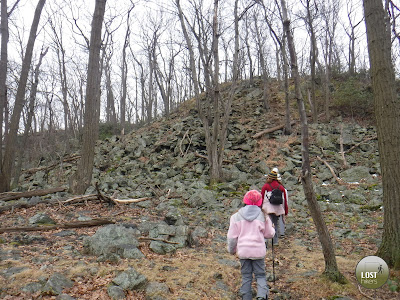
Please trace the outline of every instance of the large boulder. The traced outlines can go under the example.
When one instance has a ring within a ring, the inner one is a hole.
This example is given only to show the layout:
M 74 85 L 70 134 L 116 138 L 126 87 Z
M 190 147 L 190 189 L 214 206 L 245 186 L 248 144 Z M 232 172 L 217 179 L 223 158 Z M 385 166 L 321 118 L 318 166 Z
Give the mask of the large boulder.
M 96 233 L 93 236 L 85 238 L 83 243 L 84 253 L 99 256 L 103 256 L 107 257 L 116 254 L 123 258 L 139 258 L 144 256 L 137 247 L 139 244 L 136 238 L 137 234 L 137 230 L 131 227 L 128 228 L 121 225 L 108 225 L 98 229 Z

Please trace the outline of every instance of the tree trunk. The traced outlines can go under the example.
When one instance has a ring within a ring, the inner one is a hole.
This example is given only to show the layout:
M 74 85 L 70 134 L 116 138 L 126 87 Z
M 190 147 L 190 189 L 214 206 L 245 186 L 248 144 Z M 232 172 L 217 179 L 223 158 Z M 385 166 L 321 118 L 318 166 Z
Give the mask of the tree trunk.
M 19 178 L 21 173 L 24 154 L 26 149 L 27 148 L 22 145 L 26 145 L 29 133 L 31 129 L 32 120 L 34 113 L 35 104 L 37 89 L 39 80 L 40 67 L 44 56 L 47 54 L 48 48 L 46 50 L 41 52 L 40 56 L 39 61 L 36 66 L 34 74 L 34 81 L 31 87 L 30 95 L 29 100 L 29 109 L 26 123 L 24 133 L 22 137 L 21 145 L 18 152 L 18 162 L 16 167 L 15 174 L 12 186 L 17 186 L 19 182 Z
M 100 65 L 101 33 L 105 10 L 106 0 L 96 0 L 92 23 L 89 54 L 85 107 L 84 118 L 83 143 L 82 156 L 79 162 L 77 171 L 72 183 L 71 189 L 74 193 L 83 194 L 91 183 L 94 160 L 94 152 L 96 143 L 98 136 L 100 109 Z
M 309 137 L 306 112 L 305 113 L 304 102 L 301 94 L 300 85 L 300 78 L 298 70 L 297 59 L 293 36 L 290 27 L 290 21 L 288 18 L 285 0 L 281 0 L 281 3 L 283 15 L 283 25 L 287 40 L 288 40 L 288 45 L 291 63 L 291 70 L 295 85 L 295 96 L 297 100 L 302 129 L 302 174 L 301 178 L 305 196 L 315 225 L 317 230 L 320 242 L 322 246 L 325 263 L 325 269 L 324 273 L 331 281 L 344 282 L 346 281 L 343 275 L 339 272 L 333 246 L 328 229 L 325 223 L 314 192 L 311 176 L 311 170 L 309 158 Z
M 8 40 L 9 36 L 8 21 L 7 4 L 7 0 L 1 0 L 1 22 L 0 26 L 1 38 L 0 71 L 0 179 L 2 174 L 3 146 L 3 130 L 4 112 L 6 107 L 7 99 L 7 89 L 6 82 L 8 62 Z
M 374 104 L 377 126 L 378 144 L 383 186 L 384 225 L 382 241 L 377 252 L 378 256 L 385 260 L 387 264 L 395 269 L 400 269 L 400 187 L 398 183 L 400 182 L 400 157 L 398 151 L 400 148 L 400 103 L 397 97 L 395 85 L 395 76 L 394 69 L 391 58 L 391 40 L 390 27 L 387 27 L 385 20 L 388 16 L 386 15 L 380 0 L 364 0 L 364 12 L 367 31 L 368 47 L 370 63 L 370 67 L 374 97 Z
M 25 55 L 23 60 L 20 78 L 16 95 L 13 113 L 11 119 L 9 132 L 5 138 L 5 148 L 0 177 L 0 192 L 8 191 L 10 188 L 11 178 L 14 167 L 14 162 L 16 150 L 16 143 L 18 135 L 19 123 L 25 100 L 26 87 L 31 63 L 33 50 L 40 18 L 42 10 L 46 0 L 39 0 L 35 12 L 26 49 Z
M 315 86 L 316 78 L 316 63 L 317 49 L 315 32 L 313 22 L 313 18 L 310 5 L 310 0 L 307 0 L 307 21 L 309 29 L 310 39 L 310 57 L 311 79 L 311 90 L 312 116 L 313 122 L 317 122 L 317 108 L 315 90 L 316 90 Z

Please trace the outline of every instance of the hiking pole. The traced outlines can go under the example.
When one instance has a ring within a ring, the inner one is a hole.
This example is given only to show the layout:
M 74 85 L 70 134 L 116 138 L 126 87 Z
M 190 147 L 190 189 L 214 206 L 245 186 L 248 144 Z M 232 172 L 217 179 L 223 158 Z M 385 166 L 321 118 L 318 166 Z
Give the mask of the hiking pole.
M 274 255 L 274 246 L 273 237 L 272 240 L 272 252 L 273 268 L 273 283 L 275 283 L 275 270 Z

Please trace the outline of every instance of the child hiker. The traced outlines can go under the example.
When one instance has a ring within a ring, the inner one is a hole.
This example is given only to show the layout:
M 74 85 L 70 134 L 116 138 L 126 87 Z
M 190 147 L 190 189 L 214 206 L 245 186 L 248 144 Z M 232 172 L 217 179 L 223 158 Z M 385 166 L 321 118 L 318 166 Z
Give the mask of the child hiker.
M 286 190 L 283 185 L 278 182 L 278 169 L 274 167 L 268 175 L 266 183 L 263 186 L 261 192 L 263 200 L 262 208 L 266 215 L 266 219 L 269 216 L 274 224 L 276 232 L 273 238 L 273 244 L 276 245 L 278 244 L 278 236 L 279 218 L 283 215 L 287 215 L 288 213 L 287 195 Z M 280 200 L 277 202 L 272 200 Z
M 240 291 L 243 300 L 252 300 L 252 291 L 251 286 L 254 274 L 257 284 L 257 300 L 268 299 L 269 292 L 266 279 L 265 268 L 265 263 L 264 259 L 266 255 L 266 251 L 264 239 L 274 237 L 275 230 L 269 217 L 265 218 L 264 214 L 260 207 L 262 204 L 262 197 L 260 192 L 256 190 L 250 190 L 245 194 L 243 202 L 247 205 L 230 217 L 230 224 L 227 236 L 227 244 L 229 253 L 234 254 L 236 253 L 240 260 L 241 267 L 242 283 Z

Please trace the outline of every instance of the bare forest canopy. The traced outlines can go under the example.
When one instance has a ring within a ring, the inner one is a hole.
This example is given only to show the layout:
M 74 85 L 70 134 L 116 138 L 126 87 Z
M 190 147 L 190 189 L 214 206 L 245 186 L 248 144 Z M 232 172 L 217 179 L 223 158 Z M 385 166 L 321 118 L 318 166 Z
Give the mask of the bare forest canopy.
M 107 1 L 102 34 L 101 63 L 101 121 L 121 128 L 152 121 L 174 109 L 181 103 L 194 96 L 194 88 L 189 67 L 189 51 L 179 19 L 176 1 L 125 1 Z M 30 132 L 35 133 L 59 130 L 65 130 L 70 136 L 78 136 L 83 126 L 84 107 L 90 33 L 90 26 L 94 9 L 92 2 L 58 0 L 45 2 L 40 20 L 33 55 L 30 74 L 26 89 L 27 98 L 34 83 L 34 72 L 41 53 L 48 49 L 40 66 L 33 110 Z M 368 77 L 368 58 L 363 14 L 361 1 L 309 1 L 288 1 L 288 7 L 298 53 L 299 72 L 306 78 L 310 77 L 314 66 L 317 85 L 326 84 L 326 72 L 339 76 L 359 74 Z M 264 75 L 269 79 L 284 80 L 282 54 L 283 32 L 279 6 L 272 1 L 238 1 L 239 32 L 238 79 L 249 79 Z M 15 101 L 19 77 L 35 6 L 37 1 L 8 1 L 9 27 L 7 88 L 8 96 L 4 110 L 3 129 L 7 130 Z M 211 46 L 212 1 L 179 1 L 189 38 L 193 45 L 200 90 L 205 91 L 204 67 L 214 68 L 211 57 L 208 67 L 202 64 L 210 55 Z M 220 2 L 219 13 L 219 75 L 222 82 L 232 80 L 232 64 L 234 52 L 234 0 Z M 29 103 L 25 101 L 18 131 L 23 132 L 30 112 Z M 393 37 L 393 54 L 395 65 L 399 65 L 399 40 Z M 394 36 L 398 31 L 400 22 L 392 19 Z M 311 81 L 304 81 L 304 94 L 311 88 Z M 391 7 L 392 17 L 398 15 L 396 7 Z M 316 109 L 322 109 L 322 104 L 318 104 Z

